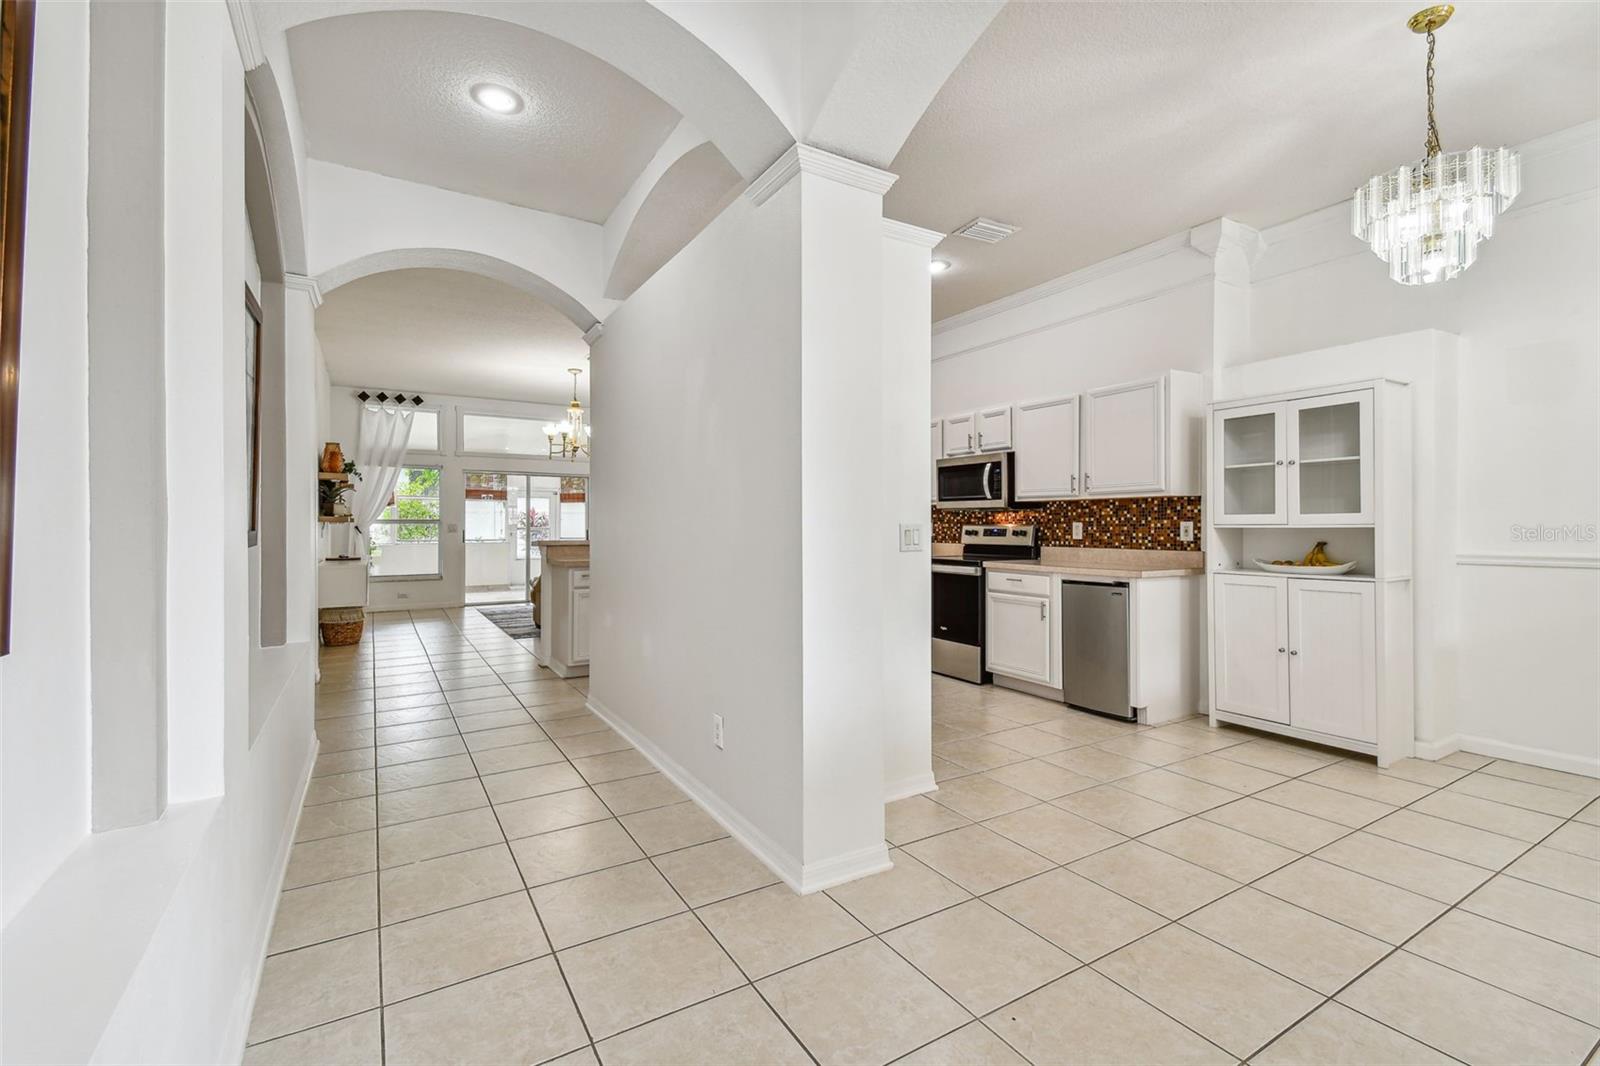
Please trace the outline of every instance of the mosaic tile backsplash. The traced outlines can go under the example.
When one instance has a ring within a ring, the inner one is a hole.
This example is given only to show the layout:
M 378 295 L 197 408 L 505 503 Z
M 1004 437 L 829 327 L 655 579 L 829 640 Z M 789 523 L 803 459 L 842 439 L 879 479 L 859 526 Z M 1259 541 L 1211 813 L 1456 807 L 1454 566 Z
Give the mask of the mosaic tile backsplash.
M 1154 496 L 1142 497 L 1075 499 L 1050 501 L 1031 507 L 1007 511 L 932 509 L 933 541 L 937 543 L 959 543 L 961 527 L 967 524 L 1037 524 L 1042 546 L 1201 551 L 1201 496 Z M 1186 520 L 1194 523 L 1196 538 L 1188 543 L 1179 540 L 1179 523 Z M 1073 522 L 1083 522 L 1084 538 L 1074 541 L 1070 536 Z

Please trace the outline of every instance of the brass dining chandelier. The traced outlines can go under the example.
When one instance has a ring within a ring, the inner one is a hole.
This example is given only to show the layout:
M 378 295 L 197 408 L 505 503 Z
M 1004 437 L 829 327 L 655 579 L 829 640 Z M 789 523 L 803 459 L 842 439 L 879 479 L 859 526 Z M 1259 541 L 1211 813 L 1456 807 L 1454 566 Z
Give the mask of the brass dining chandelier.
M 1520 160 L 1517 152 L 1506 147 L 1487 149 L 1478 146 L 1450 153 L 1442 150 L 1434 109 L 1434 80 L 1435 34 L 1455 13 L 1452 5 L 1437 5 L 1418 12 L 1407 21 L 1410 30 L 1427 38 L 1426 84 L 1427 124 L 1423 158 L 1375 176 L 1354 191 L 1352 229 L 1388 265 L 1391 279 L 1410 286 L 1450 280 L 1475 263 L 1479 243 L 1492 237 L 1496 217 L 1508 207 L 1520 192 Z
M 590 430 L 586 423 L 585 412 L 578 398 L 578 379 L 582 372 L 582 368 L 569 368 L 568 372 L 573 376 L 573 396 L 568 406 L 566 420 L 559 423 L 548 423 L 543 427 L 547 439 L 548 457 L 572 460 L 588 456 L 590 447 Z

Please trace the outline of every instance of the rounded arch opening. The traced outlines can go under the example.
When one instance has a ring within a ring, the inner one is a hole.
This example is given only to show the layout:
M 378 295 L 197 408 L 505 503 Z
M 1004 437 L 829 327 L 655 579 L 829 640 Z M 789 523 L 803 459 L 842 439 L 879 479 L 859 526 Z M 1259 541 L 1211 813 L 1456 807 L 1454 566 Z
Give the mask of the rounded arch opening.
M 320 290 L 325 294 L 360 278 L 389 271 L 423 268 L 456 270 L 488 277 L 539 298 L 557 309 L 580 330 L 586 332 L 599 323 L 599 318 L 581 302 L 559 287 L 531 271 L 490 255 L 462 249 L 432 248 L 403 248 L 374 253 L 357 258 L 323 272 L 317 279 Z

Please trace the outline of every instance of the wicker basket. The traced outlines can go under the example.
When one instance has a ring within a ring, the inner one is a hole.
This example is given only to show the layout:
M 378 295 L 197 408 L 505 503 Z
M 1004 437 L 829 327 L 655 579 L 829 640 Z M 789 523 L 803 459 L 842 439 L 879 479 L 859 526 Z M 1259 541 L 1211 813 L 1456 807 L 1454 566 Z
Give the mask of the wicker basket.
M 360 642 L 364 627 L 364 611 L 360 608 L 324 608 L 319 610 L 319 626 L 323 644 L 334 647 L 355 645 Z

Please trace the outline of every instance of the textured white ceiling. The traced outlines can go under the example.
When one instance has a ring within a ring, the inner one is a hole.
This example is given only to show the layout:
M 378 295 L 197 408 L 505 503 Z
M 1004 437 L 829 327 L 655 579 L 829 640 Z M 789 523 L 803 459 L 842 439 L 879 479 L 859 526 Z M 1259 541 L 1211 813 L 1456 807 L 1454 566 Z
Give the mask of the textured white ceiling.
M 467 272 L 430 269 L 409 269 L 369 275 L 330 291 L 316 314 L 316 331 L 332 381 L 341 384 L 488 398 L 560 403 L 570 400 L 571 380 L 567 367 L 587 367 L 588 347 L 577 327 L 554 307 L 502 282 Z M 587 372 L 580 381 L 580 395 L 587 401 Z
M 597 223 L 602 223 L 679 119 L 672 108 L 621 72 L 584 51 L 527 28 L 478 16 L 424 11 L 381 11 L 328 18 L 291 28 L 287 37 L 309 154 L 318 159 Z M 506 85 L 524 97 L 527 107 L 512 116 L 495 115 L 476 107 L 467 93 L 480 81 Z
M 981 214 L 1019 225 L 1022 231 L 997 246 L 949 237 L 934 254 L 955 264 L 934 282 L 934 316 L 941 319 L 1222 215 L 1259 227 L 1279 223 L 1346 198 L 1361 180 L 1420 155 L 1424 135 L 1423 40 L 1405 28 L 1406 19 L 1421 2 L 1385 3 L 1010 3 L 943 87 L 889 169 L 901 176 L 885 199 L 886 215 L 945 233 Z M 1436 92 L 1440 130 L 1446 149 L 1522 141 L 1595 118 L 1600 109 L 1596 53 L 1600 6 L 1589 3 L 1464 3 L 1438 37 Z

